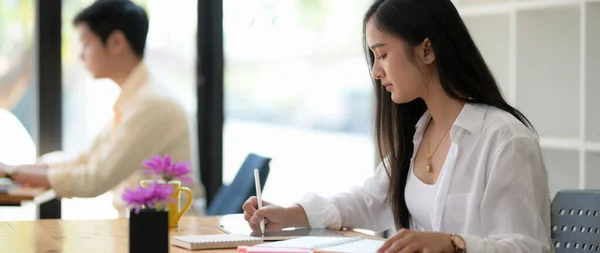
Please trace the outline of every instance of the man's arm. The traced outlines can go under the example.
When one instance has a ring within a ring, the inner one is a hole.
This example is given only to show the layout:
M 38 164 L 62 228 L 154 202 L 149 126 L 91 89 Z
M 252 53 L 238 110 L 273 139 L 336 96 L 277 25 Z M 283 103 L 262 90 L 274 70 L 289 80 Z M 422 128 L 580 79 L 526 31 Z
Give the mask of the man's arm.
M 109 138 L 98 147 L 89 157 L 86 162 L 70 168 L 52 167 L 46 172 L 49 185 L 56 191 L 57 196 L 64 197 L 95 197 L 113 188 L 128 178 L 135 172 L 143 170 L 142 161 L 162 152 L 167 146 L 172 145 L 172 140 L 183 133 L 187 133 L 188 127 L 187 119 L 182 117 L 171 105 L 162 101 L 155 103 L 147 104 L 131 113 L 124 115 L 122 122 L 119 127 L 113 130 Z
M 96 196 L 108 190 L 126 178 L 135 171 L 142 168 L 141 161 L 157 154 L 167 145 L 172 138 L 187 130 L 187 119 L 183 119 L 168 106 L 162 105 L 160 106 L 151 106 L 143 109 L 126 118 L 107 143 L 85 162 L 67 167 L 53 166 L 48 169 L 48 164 L 21 165 L 16 173 L 12 177 L 16 182 L 33 186 L 51 188 L 55 190 L 58 196 L 65 197 L 91 197 Z
M 82 151 L 77 157 L 71 157 L 65 156 L 63 152 L 57 151 L 48 153 L 38 158 L 38 159 L 34 164 L 18 165 L 10 165 L 0 162 L 0 178 L 8 177 L 21 184 L 25 184 L 36 187 L 52 188 L 49 181 L 48 169 L 53 168 L 73 168 L 85 163 L 91 149 L 95 147 L 98 143 L 98 139 L 96 138 L 88 150 Z
M 14 181 L 20 184 L 25 185 L 36 187 L 50 188 L 50 186 L 47 173 L 48 173 L 48 166 L 45 164 L 37 164 L 33 165 L 23 165 L 15 166 L 15 171 L 10 174 L 10 178 Z M 2 164 L 0 166 L 0 177 L 7 177 L 6 170 L 8 170 L 10 165 Z

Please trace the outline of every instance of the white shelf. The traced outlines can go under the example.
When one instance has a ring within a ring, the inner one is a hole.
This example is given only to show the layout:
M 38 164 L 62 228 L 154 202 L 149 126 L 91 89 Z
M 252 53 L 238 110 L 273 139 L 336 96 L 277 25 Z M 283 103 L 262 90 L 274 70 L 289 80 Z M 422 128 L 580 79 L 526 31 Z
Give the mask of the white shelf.
M 503 92 L 505 97 L 509 97 L 509 83 L 510 79 L 509 75 L 510 63 L 510 19 L 509 15 L 505 14 L 499 14 L 495 15 L 470 17 L 463 18 L 476 44 L 495 77 Z
M 470 5 L 458 5 L 458 10 L 462 17 L 472 17 L 492 15 L 502 14 L 506 14 L 513 10 L 514 10 L 514 5 L 509 3 L 491 3 L 493 4 Z
M 589 141 L 584 144 L 584 148 L 586 151 L 599 152 L 600 152 L 600 142 L 591 142 Z M 600 164 L 598 164 L 599 169 L 600 168 Z
M 543 149 L 542 152 L 548 174 L 550 189 L 552 196 L 561 189 L 576 189 L 580 188 L 579 169 L 579 151 L 571 151 L 548 149 Z
M 577 151 L 581 148 L 582 141 L 578 139 L 561 138 L 553 137 L 540 137 L 540 145 L 543 149 L 566 150 Z
M 576 6 L 582 1 L 593 2 L 600 1 L 600 0 L 524 0 L 512 1 L 508 0 L 490 1 L 473 0 L 471 1 L 457 1 L 457 8 L 463 17 L 503 14 L 509 13 L 513 11 L 532 10 L 537 10 L 551 8 L 570 6 Z
M 577 151 L 582 149 L 586 151 L 596 152 L 600 152 L 600 142 L 588 141 L 584 142 L 579 139 L 568 138 L 552 137 L 546 137 L 542 136 L 540 139 L 540 145 L 542 149 L 564 150 Z
M 556 136 L 570 138 L 580 138 L 579 119 L 580 82 L 579 73 L 580 64 L 579 57 L 579 9 L 568 7 L 521 11 L 517 12 L 517 60 L 516 67 L 517 97 L 516 102 L 518 107 L 532 122 L 542 136 Z
M 586 127 L 585 138 L 589 141 L 600 141 L 600 117 L 598 111 L 600 108 L 600 101 L 597 100 L 600 96 L 600 73 L 599 69 L 600 63 L 600 2 L 586 3 L 586 53 L 585 57 L 586 63 L 585 77 L 586 99 L 585 97 L 586 107 L 585 109 L 586 113 Z
M 538 131 L 549 178 L 550 187 L 553 194 L 562 189 L 591 188 L 600 189 L 600 106 L 600 39 L 600 0 L 453 0 L 476 43 L 510 103 L 523 112 L 532 122 Z
M 590 189 L 600 189 L 600 151 L 596 152 L 587 152 L 586 155 L 586 163 L 585 161 L 586 171 L 585 188 Z

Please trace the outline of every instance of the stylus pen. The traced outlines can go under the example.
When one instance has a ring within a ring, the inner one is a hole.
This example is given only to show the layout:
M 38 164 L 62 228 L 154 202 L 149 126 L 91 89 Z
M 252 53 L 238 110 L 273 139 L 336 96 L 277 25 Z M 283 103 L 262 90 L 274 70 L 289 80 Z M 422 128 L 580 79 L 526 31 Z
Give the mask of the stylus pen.
M 258 169 L 254 169 L 254 174 L 256 190 L 257 195 L 258 209 L 262 208 L 262 203 L 260 179 L 259 173 Z M 264 235 L 265 226 L 264 219 L 260 221 L 260 223 L 261 233 Z

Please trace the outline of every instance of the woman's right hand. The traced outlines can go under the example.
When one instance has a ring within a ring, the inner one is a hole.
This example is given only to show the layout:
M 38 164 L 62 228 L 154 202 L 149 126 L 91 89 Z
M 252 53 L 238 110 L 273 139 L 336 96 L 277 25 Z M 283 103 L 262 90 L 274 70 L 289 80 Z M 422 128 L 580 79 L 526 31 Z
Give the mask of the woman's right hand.
M 263 207 L 258 210 L 258 202 L 257 198 L 253 196 L 248 199 L 243 205 L 242 207 L 244 211 L 244 218 L 252 229 L 254 231 L 260 232 L 260 221 L 264 219 L 265 223 L 265 230 L 281 230 L 288 227 L 307 227 L 309 223 L 303 208 L 298 205 L 286 208 L 272 204 L 263 200 Z

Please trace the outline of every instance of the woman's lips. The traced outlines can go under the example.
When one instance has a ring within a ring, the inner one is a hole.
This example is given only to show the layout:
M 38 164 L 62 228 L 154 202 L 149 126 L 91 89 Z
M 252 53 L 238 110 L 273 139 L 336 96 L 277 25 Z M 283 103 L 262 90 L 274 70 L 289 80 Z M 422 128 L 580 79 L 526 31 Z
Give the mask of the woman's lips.
M 384 84 L 384 88 L 385 87 L 387 91 L 391 91 L 392 86 L 391 82 L 390 84 Z

